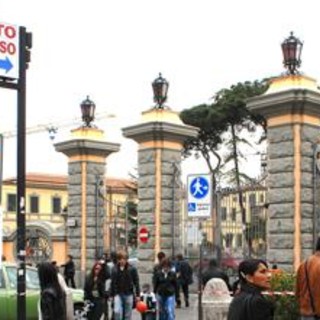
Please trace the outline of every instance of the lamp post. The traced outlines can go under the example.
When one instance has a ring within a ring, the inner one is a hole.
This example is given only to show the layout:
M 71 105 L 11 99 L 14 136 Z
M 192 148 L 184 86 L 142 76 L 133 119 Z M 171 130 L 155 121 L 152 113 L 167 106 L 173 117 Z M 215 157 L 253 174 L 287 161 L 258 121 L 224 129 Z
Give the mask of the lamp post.
M 293 32 L 291 32 L 289 38 L 285 39 L 281 46 L 282 47 L 283 57 L 284 58 L 283 63 L 287 71 L 290 75 L 298 74 L 298 68 L 300 67 L 301 63 L 301 55 L 303 44 L 298 38 L 293 35 Z
M 166 79 L 163 78 L 161 74 L 162 73 L 159 73 L 159 77 L 154 80 L 152 84 L 153 91 L 154 95 L 154 102 L 156 102 L 156 104 L 155 108 L 158 109 L 164 109 L 164 101 L 165 103 L 167 99 L 168 87 L 169 89 L 169 84 Z
M 90 101 L 89 96 L 87 96 L 87 97 L 80 105 L 82 115 L 82 119 L 84 123 L 84 127 L 90 127 L 92 126 L 91 123 L 94 119 L 95 113 L 95 108 L 96 108 L 95 104 L 91 99 Z

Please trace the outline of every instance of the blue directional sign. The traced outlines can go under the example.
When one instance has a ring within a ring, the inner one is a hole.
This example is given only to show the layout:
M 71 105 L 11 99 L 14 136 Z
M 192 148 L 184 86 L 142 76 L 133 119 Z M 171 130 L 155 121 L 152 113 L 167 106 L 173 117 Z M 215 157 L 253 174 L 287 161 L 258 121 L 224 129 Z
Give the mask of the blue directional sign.
M 201 174 L 197 175 L 188 175 L 187 180 L 188 191 L 187 200 L 188 216 L 198 218 L 207 218 L 211 217 L 212 203 L 212 179 L 210 174 Z
M 0 22 L 0 77 L 6 78 L 17 79 L 19 76 L 19 27 L 17 26 Z

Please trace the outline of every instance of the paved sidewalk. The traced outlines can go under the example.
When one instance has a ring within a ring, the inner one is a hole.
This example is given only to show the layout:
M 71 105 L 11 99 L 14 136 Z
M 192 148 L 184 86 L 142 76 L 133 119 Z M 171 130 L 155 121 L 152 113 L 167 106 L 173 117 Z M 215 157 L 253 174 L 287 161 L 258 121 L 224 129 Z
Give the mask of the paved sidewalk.
M 176 309 L 176 320 L 197 320 L 198 318 L 198 298 L 196 294 L 190 294 L 190 307 L 186 308 L 182 301 L 182 308 L 178 309 Z M 141 315 L 135 309 L 134 311 L 132 320 L 141 320 Z

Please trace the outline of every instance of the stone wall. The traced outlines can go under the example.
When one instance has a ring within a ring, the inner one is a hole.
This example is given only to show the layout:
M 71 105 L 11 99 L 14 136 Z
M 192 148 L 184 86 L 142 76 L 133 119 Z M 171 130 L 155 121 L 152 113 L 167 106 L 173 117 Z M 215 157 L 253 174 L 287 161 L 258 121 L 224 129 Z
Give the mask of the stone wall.
M 161 203 L 160 250 L 165 252 L 170 258 L 172 254 L 172 241 L 174 238 L 174 254 L 181 253 L 181 236 L 179 233 L 179 227 L 181 223 L 180 210 L 181 185 L 180 178 L 180 174 L 181 156 L 180 151 L 165 149 L 161 149 Z M 156 221 L 155 217 L 156 199 L 156 149 L 147 149 L 139 151 L 138 159 L 139 165 L 138 171 L 139 175 L 138 186 L 138 196 L 139 200 L 138 211 L 139 227 L 143 225 L 148 228 L 150 235 L 149 241 L 145 244 L 139 243 L 139 271 L 143 279 L 150 280 L 150 276 L 154 265 L 157 252 L 155 252 L 155 239 Z M 174 233 L 172 225 L 172 217 L 174 217 Z
M 283 125 L 281 126 L 268 128 L 268 139 L 269 143 L 268 152 L 268 192 L 267 201 L 269 205 L 268 247 L 267 260 L 276 262 L 279 267 L 291 271 L 293 259 L 294 233 L 294 152 L 293 129 L 292 125 Z M 301 223 L 300 230 L 301 234 L 302 258 L 303 259 L 310 254 L 313 248 L 313 203 L 314 199 L 313 192 L 313 170 L 314 144 L 318 137 L 319 133 L 319 128 L 311 125 L 303 124 L 301 127 L 301 185 Z
M 73 255 L 77 270 L 80 271 L 81 257 L 81 229 L 82 225 L 81 214 L 81 203 L 82 199 L 81 180 L 82 175 L 85 174 L 87 183 L 86 188 L 86 213 L 87 217 L 86 224 L 86 268 L 88 271 L 92 267 L 96 257 L 97 252 L 96 248 L 98 244 L 98 247 L 99 254 L 101 254 L 103 249 L 103 228 L 104 206 L 103 199 L 97 192 L 97 185 L 100 180 L 104 182 L 105 165 L 100 163 L 95 163 L 91 162 L 87 163 L 87 172 L 81 172 L 81 162 L 74 162 L 69 164 L 68 193 L 68 220 L 75 220 L 77 225 L 73 227 L 69 226 L 67 231 L 68 235 L 69 254 Z

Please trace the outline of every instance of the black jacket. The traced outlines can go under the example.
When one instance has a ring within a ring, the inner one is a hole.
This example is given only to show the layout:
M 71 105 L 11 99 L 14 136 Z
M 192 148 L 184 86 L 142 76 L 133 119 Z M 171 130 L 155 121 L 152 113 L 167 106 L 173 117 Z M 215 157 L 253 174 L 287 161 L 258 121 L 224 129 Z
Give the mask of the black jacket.
M 93 295 L 93 291 L 95 284 L 93 275 L 90 273 L 86 278 L 85 282 L 84 291 L 84 299 L 87 300 L 93 300 L 94 296 Z M 96 283 L 98 294 L 100 298 L 104 297 L 105 293 L 105 281 L 103 277 L 101 276 L 97 278 Z
M 161 270 L 157 270 L 154 276 L 154 291 L 161 296 L 166 296 L 164 297 L 171 296 L 177 294 L 177 282 L 176 273 L 173 271 L 169 270 L 167 274 L 165 277 L 165 273 Z
M 69 261 L 65 264 L 61 266 L 64 267 L 64 276 L 67 277 L 74 277 L 75 273 L 75 265 L 73 261 L 71 261 L 73 260 Z
M 132 294 L 139 298 L 140 294 L 140 289 L 139 278 L 138 274 L 137 269 L 129 264 L 126 264 L 125 268 L 122 271 L 118 264 L 112 269 L 111 276 L 111 282 L 110 295 L 114 297 L 115 295 L 122 294 Z
M 63 291 L 61 291 L 61 295 L 59 295 L 55 289 L 56 288 L 50 287 L 49 288 L 45 288 L 41 293 L 40 307 L 41 309 L 42 319 L 45 320 L 66 320 L 66 310 L 65 295 Z
M 235 295 L 229 307 L 228 320 L 272 320 L 274 313 L 274 308 L 273 304 L 264 297 L 259 289 L 249 284 L 241 284 L 241 289 L 239 294 Z

